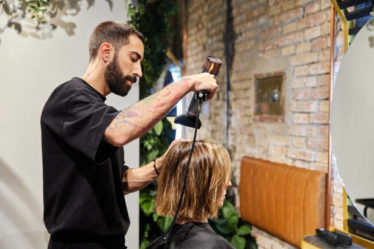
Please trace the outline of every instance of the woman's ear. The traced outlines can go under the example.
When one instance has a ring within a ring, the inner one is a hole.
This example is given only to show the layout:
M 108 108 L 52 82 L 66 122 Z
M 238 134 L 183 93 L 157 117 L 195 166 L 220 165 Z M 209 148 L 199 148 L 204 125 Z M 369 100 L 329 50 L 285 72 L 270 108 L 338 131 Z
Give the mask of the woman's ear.
M 114 49 L 113 47 L 110 43 L 106 42 L 105 42 L 101 44 L 99 50 L 99 54 L 103 61 L 106 63 L 109 61 L 111 61 L 114 53 Z

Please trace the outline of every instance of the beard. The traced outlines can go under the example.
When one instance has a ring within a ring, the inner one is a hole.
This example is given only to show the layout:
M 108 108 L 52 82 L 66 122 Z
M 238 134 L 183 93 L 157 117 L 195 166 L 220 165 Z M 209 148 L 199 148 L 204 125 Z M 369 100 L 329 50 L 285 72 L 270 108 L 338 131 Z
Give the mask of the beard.
M 128 84 L 127 81 L 131 81 L 133 84 L 136 80 L 136 77 L 135 77 L 128 75 L 124 76 L 121 70 L 120 69 L 117 56 L 117 52 L 116 52 L 113 58 L 112 62 L 109 63 L 106 68 L 104 75 L 108 86 L 111 92 L 120 96 L 126 96 L 130 90 L 131 88 L 131 84 Z

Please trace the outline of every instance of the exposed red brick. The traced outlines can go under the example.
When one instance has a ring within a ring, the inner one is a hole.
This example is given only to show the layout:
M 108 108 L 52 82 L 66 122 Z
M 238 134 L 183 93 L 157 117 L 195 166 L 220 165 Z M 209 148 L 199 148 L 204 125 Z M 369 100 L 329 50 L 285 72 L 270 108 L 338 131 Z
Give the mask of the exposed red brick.
M 289 22 L 290 22 L 297 19 L 301 18 L 303 15 L 303 9 L 301 8 L 295 8 L 297 9 L 292 9 L 288 11 L 284 12 L 279 15 L 279 19 L 278 19 L 280 23 Z
M 316 2 L 313 2 L 305 6 L 305 14 L 308 15 L 316 12 L 320 10 L 321 9 L 320 2 L 318 1 L 314 1 Z
M 276 43 L 270 40 L 269 41 L 265 41 L 259 44 L 259 50 L 263 52 L 264 51 L 271 50 L 275 48 L 276 48 Z
M 312 46 L 312 51 L 320 50 L 323 49 L 328 48 L 330 44 L 329 43 L 330 41 L 328 37 L 320 37 L 322 38 L 318 38 L 314 40 L 313 39 Z
M 317 61 L 318 58 L 317 53 L 308 53 L 306 54 L 296 54 L 296 55 L 291 57 L 291 64 L 294 65 L 298 65 L 309 64 Z
M 321 10 L 328 9 L 326 8 L 331 9 L 331 3 L 328 1 L 324 1 L 322 0 L 321 3 Z
M 328 162 L 328 153 L 326 152 L 317 152 L 316 159 L 316 161 L 322 163 L 327 164 Z
M 329 114 L 327 113 L 311 113 L 313 114 L 309 114 L 309 122 L 313 123 L 314 124 L 325 124 L 329 123 Z
M 329 87 L 330 83 L 330 74 L 323 74 L 325 75 L 321 75 L 317 77 L 317 85 L 320 86 Z
M 279 4 L 274 6 L 273 5 L 270 9 L 269 7 L 269 15 L 272 16 L 277 15 L 281 13 L 281 5 Z
M 270 144 L 272 144 L 282 146 L 289 146 L 289 138 L 285 136 L 282 136 L 272 135 L 268 137 L 268 140 Z
M 301 100 L 299 101 L 293 101 L 291 105 L 291 111 L 298 112 L 317 112 L 318 110 L 318 101 L 307 101 Z
M 282 10 L 285 11 L 295 8 L 297 5 L 295 0 L 284 0 L 281 2 Z
M 329 100 L 324 100 L 326 101 L 320 101 L 319 106 L 319 111 L 322 112 L 329 112 L 330 104 Z
M 324 49 L 326 50 L 322 50 L 318 52 L 318 61 L 326 61 L 330 59 L 330 50 L 328 49 Z
M 301 149 L 296 149 L 290 148 L 289 151 L 288 156 L 295 159 L 301 159 L 307 161 L 314 161 L 315 159 L 315 152 L 313 151 Z
M 263 40 L 265 40 L 276 37 L 278 36 L 281 30 L 281 28 L 277 26 L 278 27 L 274 27 L 269 29 L 265 29 L 260 32 L 260 34 L 259 38 Z
M 276 156 L 282 155 L 286 155 L 288 151 L 288 148 L 284 146 L 271 145 L 269 148 L 269 154 L 272 155 L 278 155 Z
M 296 137 L 292 138 L 292 145 L 297 148 L 306 148 L 306 137 Z
M 278 39 L 277 42 L 278 46 L 281 47 L 292 44 L 295 44 L 304 40 L 304 36 L 302 31 L 299 32 L 290 34 L 289 34 Z
M 283 56 L 291 55 L 295 53 L 295 45 L 292 45 L 282 48 L 281 53 L 282 57 Z
M 329 87 L 320 87 L 312 89 L 312 95 L 313 99 L 328 99 L 330 94 L 330 92 Z
M 304 39 L 307 41 L 321 36 L 321 26 L 316 26 L 305 30 L 304 33 Z
M 321 62 L 319 63 L 315 63 L 310 65 L 309 68 L 309 72 L 311 75 L 322 74 L 329 73 L 330 71 L 330 63 L 328 62 Z
M 298 89 L 293 89 L 293 99 L 296 100 L 303 100 L 310 99 L 311 95 L 311 89 L 309 88 L 296 88 Z
M 324 137 L 328 137 L 329 135 L 329 127 L 326 125 L 322 125 L 318 127 L 318 136 Z
M 307 148 L 311 150 L 320 151 L 327 151 L 328 149 L 328 139 L 326 138 L 308 138 L 307 144 Z
M 331 16 L 330 10 L 323 10 L 325 11 L 318 12 L 311 15 L 305 17 L 299 21 L 297 26 L 299 30 L 319 25 L 325 22 L 331 21 L 330 20 L 330 14 Z
M 317 127 L 309 125 L 291 125 L 288 132 L 290 136 L 305 136 L 312 137 L 317 135 Z
M 309 69 L 310 69 L 308 65 L 304 66 L 296 66 L 294 70 L 294 74 L 296 77 L 305 76 L 309 75 Z
M 297 26 L 296 23 L 297 22 L 293 22 L 288 24 L 287 24 L 283 26 L 282 33 L 285 34 L 291 33 L 295 31 L 296 31 Z
M 307 124 L 309 121 L 309 115 L 305 113 L 297 113 L 293 114 L 293 122 L 296 124 Z
M 305 42 L 303 43 L 297 44 L 296 51 L 296 53 L 303 53 L 311 51 L 311 43 L 309 42 Z
M 298 6 L 304 6 L 309 3 L 314 1 L 316 0 L 297 0 L 296 3 Z

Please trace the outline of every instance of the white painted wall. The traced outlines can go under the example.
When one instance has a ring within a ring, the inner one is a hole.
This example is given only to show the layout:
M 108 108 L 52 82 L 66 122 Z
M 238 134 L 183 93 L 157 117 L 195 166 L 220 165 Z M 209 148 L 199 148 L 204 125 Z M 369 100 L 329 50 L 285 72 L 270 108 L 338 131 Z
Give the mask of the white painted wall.
M 45 102 L 54 88 L 61 83 L 75 76 L 81 76 L 85 71 L 88 61 L 88 38 L 94 27 L 101 22 L 107 20 L 125 21 L 127 16 L 127 1 L 98 1 L 77 1 L 79 8 L 65 12 L 61 18 L 55 21 L 68 28 L 70 34 L 59 28 L 48 34 L 48 39 L 38 39 L 29 34 L 18 35 L 13 29 L 6 29 L 0 36 L 0 155 L 0 249 L 39 249 L 46 248 L 49 236 L 45 229 L 42 218 L 42 169 L 40 127 L 39 123 L 41 111 Z M 127 247 L 132 248 L 138 248 L 138 194 L 133 194 L 127 197 L 131 221 L 130 231 L 127 236 Z M 136 85 L 127 98 L 108 96 L 108 103 L 119 108 L 123 108 L 137 101 L 138 95 L 138 86 Z M 139 161 L 138 140 L 125 147 L 126 162 L 129 166 L 138 167 Z M 109 8 L 109 2 L 113 3 L 113 9 Z M 92 6 L 88 8 L 88 2 L 93 2 Z

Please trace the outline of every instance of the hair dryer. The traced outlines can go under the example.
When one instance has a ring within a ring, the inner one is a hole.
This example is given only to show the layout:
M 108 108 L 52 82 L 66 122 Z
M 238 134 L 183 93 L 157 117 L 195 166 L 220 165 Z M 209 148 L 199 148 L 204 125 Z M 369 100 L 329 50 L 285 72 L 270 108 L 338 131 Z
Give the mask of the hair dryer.
M 175 123 L 194 128 L 195 127 L 196 119 L 197 119 L 198 123 L 197 128 L 199 129 L 201 126 L 201 122 L 198 117 L 198 113 L 199 105 L 200 105 L 207 99 L 209 95 L 209 91 L 197 91 L 199 92 L 195 92 L 191 100 L 186 114 L 184 114 L 177 116 L 174 122 Z M 222 62 L 220 59 L 212 56 L 208 56 L 207 59 L 202 68 L 202 72 L 207 72 L 216 76 L 218 75 Z

